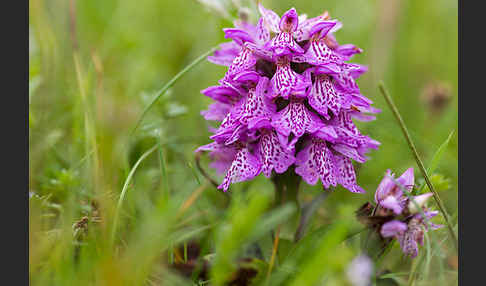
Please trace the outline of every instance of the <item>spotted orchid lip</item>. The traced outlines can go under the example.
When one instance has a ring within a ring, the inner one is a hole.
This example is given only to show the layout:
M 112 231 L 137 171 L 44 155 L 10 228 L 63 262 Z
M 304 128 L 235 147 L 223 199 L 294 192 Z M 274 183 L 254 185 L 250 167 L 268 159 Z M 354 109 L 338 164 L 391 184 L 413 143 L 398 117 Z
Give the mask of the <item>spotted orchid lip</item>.
M 315 184 L 320 180 L 325 188 L 340 185 L 352 192 L 360 193 L 365 192 L 357 183 L 353 162 L 363 163 L 369 159 L 365 154 L 371 149 L 375 149 L 379 146 L 378 142 L 360 133 L 352 119 L 369 120 L 374 118 L 364 113 L 377 113 L 376 109 L 370 106 L 372 102 L 361 94 L 355 79 L 366 71 L 366 67 L 346 62 L 361 50 L 352 45 L 339 45 L 332 34 L 340 27 L 342 23 L 328 18 L 328 14 L 312 18 L 299 16 L 293 7 L 281 16 L 258 3 L 258 7 L 261 17 L 256 24 L 235 22 L 235 27 L 223 29 L 225 37 L 232 41 L 223 44 L 208 60 L 227 67 L 227 71 L 217 86 L 213 86 L 200 91 L 216 102 L 202 113 L 205 119 L 220 122 L 219 128 L 214 128 L 212 138 L 214 144 L 198 150 L 209 152 L 214 167 L 225 175 L 219 188 L 226 191 L 231 184 L 252 179 L 260 173 L 267 177 L 285 172 L 292 166 L 296 176 L 301 176 L 308 184 Z

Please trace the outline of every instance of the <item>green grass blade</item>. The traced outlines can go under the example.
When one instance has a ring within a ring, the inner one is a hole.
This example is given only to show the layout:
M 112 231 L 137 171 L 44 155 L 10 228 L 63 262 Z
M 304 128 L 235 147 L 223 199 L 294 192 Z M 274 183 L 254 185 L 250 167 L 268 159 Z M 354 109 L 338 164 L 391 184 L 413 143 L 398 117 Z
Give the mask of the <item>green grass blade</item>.
M 115 211 L 114 220 L 111 236 L 111 245 L 113 245 L 117 228 L 120 212 L 129 184 L 130 183 L 133 176 L 138 167 L 144 159 L 145 159 L 153 152 L 158 149 L 158 144 L 157 144 L 143 154 L 142 155 L 134 165 L 130 171 L 126 179 L 119 198 L 117 206 Z
M 148 112 L 154 105 L 160 97 L 168 91 L 181 77 L 185 74 L 204 60 L 217 49 L 218 49 L 219 45 L 212 48 L 197 58 L 183 69 L 177 74 L 165 85 L 159 90 L 148 105 L 144 109 L 134 128 L 131 133 L 132 136 L 140 125 L 144 118 Z
M 348 220 L 343 220 L 332 225 L 330 230 L 324 235 L 319 244 L 319 247 L 313 256 L 303 265 L 295 278 L 289 285 L 293 286 L 302 285 L 316 285 L 325 274 L 335 268 L 340 266 L 342 262 L 343 254 L 339 255 L 338 246 L 345 238 L 350 224 Z M 322 266 L 326 264 L 326 268 Z
M 168 201 L 170 196 L 169 183 L 167 172 L 167 167 L 164 155 L 164 152 L 162 148 L 161 135 L 160 135 L 158 136 L 157 137 L 157 145 L 158 153 L 159 165 L 161 174 L 161 178 L 162 182 L 161 181 L 162 189 L 162 195 L 165 201 Z
M 432 175 L 434 171 L 435 171 L 447 148 L 452 138 L 455 133 L 454 129 L 449 135 L 447 139 L 442 143 L 435 153 L 428 168 L 427 169 L 427 173 Z M 426 183 L 424 181 L 420 187 L 418 193 L 422 193 L 425 187 Z

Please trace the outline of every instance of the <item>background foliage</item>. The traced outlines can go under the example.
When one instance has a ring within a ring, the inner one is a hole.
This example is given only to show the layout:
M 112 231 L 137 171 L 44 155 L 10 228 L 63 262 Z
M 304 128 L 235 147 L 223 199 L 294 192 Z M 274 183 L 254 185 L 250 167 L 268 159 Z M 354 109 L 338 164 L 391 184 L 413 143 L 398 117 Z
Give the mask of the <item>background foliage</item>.
M 234 4 L 250 1 L 207 1 L 109 0 L 99 1 L 29 0 L 29 7 L 29 189 L 29 272 L 32 285 L 199 285 L 252 276 L 243 269 L 257 269 L 255 283 L 307 285 L 347 285 L 345 270 L 351 259 L 359 253 L 359 236 L 348 236 L 361 228 L 352 213 L 366 201 L 372 201 L 375 189 L 388 168 L 399 174 L 412 165 L 420 186 L 421 176 L 397 124 L 377 88 L 377 81 L 384 80 L 408 127 L 426 166 L 430 165 L 433 155 L 452 131 L 457 130 L 457 2 L 450 0 L 394 0 L 262 1 L 280 14 L 292 7 L 313 17 L 327 10 L 345 26 L 335 35 L 340 43 L 353 43 L 365 50 L 353 60 L 369 66 L 369 71 L 359 81 L 360 88 L 382 111 L 373 122 L 359 124 L 361 131 L 382 143 L 379 149 L 370 153 L 371 160 L 359 167 L 358 182 L 368 193 L 352 194 L 339 187 L 324 198 L 310 222 L 304 239 L 296 244 L 292 242 L 291 229 L 281 228 L 278 254 L 271 276 L 266 277 L 272 250 L 272 231 L 299 211 L 291 205 L 275 207 L 272 183 L 261 175 L 253 181 L 234 185 L 230 195 L 217 191 L 195 168 L 194 149 L 209 142 L 207 124 L 199 113 L 211 101 L 198 92 L 223 77 L 225 69 L 204 61 L 182 77 L 152 108 L 136 132 L 131 133 L 144 108 L 160 88 L 194 59 L 225 39 L 221 28 L 232 26 L 231 18 L 238 14 Z M 376 267 L 379 274 L 373 283 L 388 283 L 434 285 L 457 284 L 457 256 L 444 228 L 424 245 L 415 261 L 402 256 L 397 243 Z M 457 226 L 457 136 L 453 135 L 441 157 L 432 179 L 452 217 L 453 224 Z M 302 183 L 299 196 L 301 206 L 323 192 L 321 185 L 311 186 Z M 207 276 L 203 279 L 184 275 L 181 269 L 191 263 Z M 261 246 L 261 258 L 248 261 L 241 258 L 255 257 L 255 241 Z M 219 3 L 225 9 L 211 9 L 201 3 Z M 200 252 L 196 260 L 190 255 L 195 248 Z M 204 260 L 213 266 L 209 270 L 204 268 Z M 123 188 L 125 197 L 118 201 Z M 207 159 L 203 158 L 202 165 L 207 166 Z

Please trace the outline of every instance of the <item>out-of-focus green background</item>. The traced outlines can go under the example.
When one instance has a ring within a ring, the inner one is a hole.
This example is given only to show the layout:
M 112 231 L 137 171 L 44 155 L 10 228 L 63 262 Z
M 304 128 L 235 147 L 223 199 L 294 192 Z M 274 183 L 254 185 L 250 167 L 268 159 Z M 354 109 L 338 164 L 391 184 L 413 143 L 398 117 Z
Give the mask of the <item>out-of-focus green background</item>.
M 50 265 L 64 274 L 54 284 L 69 281 L 69 271 L 58 270 L 59 265 L 46 258 L 44 234 L 63 229 L 94 209 L 89 200 L 95 199 L 103 202 L 106 213 L 99 224 L 108 229 L 121 190 L 130 170 L 141 155 L 160 139 L 162 144 L 168 188 L 179 204 L 206 180 L 194 167 L 194 149 L 209 142 L 208 124 L 199 113 L 212 101 L 199 91 L 216 83 L 224 74 L 226 68 L 206 62 L 201 63 L 182 77 L 148 114 L 137 132 L 130 133 L 151 97 L 178 72 L 200 55 L 225 40 L 222 28 L 232 26 L 230 17 L 237 14 L 236 4 L 249 1 L 230 1 L 90 0 L 71 1 L 61 0 L 29 0 L 29 110 L 30 195 L 42 199 L 41 207 L 31 202 L 30 237 L 30 272 L 32 282 L 41 284 L 50 279 L 44 268 Z M 369 154 L 371 159 L 359 168 L 358 183 L 368 192 L 364 195 L 354 194 L 339 188 L 321 204 L 315 224 L 331 223 L 342 205 L 348 206 L 351 211 L 373 197 L 374 192 L 386 169 L 391 169 L 399 175 L 413 165 L 418 184 L 422 178 L 397 124 L 376 86 L 380 79 L 384 81 L 397 105 L 427 167 L 438 148 L 457 127 L 457 93 L 458 63 L 457 0 L 383 0 L 273 1 L 265 0 L 263 4 L 281 14 L 291 7 L 312 17 L 328 10 L 331 16 L 341 21 L 344 26 L 335 35 L 340 44 L 353 43 L 365 51 L 352 60 L 368 66 L 370 70 L 357 81 L 363 93 L 382 111 L 374 122 L 358 123 L 362 132 L 381 142 L 380 149 Z M 123 208 L 123 225 L 127 224 L 126 234 L 144 218 L 143 213 L 156 195 L 161 181 L 157 156 L 153 155 L 141 164 L 130 184 Z M 439 164 L 433 179 L 455 224 L 457 220 L 458 165 L 457 138 L 454 134 Z M 223 214 L 225 196 L 209 186 L 194 204 L 199 209 L 217 209 L 206 218 L 215 221 Z M 272 189 L 271 182 L 261 175 L 255 181 L 234 185 L 233 192 L 241 192 L 245 189 Z M 302 185 L 301 200 L 307 201 L 324 190 L 319 186 Z M 395 247 L 392 253 L 398 261 L 409 263 Z M 221 3 L 222 10 L 209 8 L 200 2 Z M 62 249 L 50 254 L 59 256 L 56 261 L 62 261 Z M 446 238 L 446 230 L 441 230 L 441 236 Z M 444 247 L 452 249 L 452 245 L 446 243 Z

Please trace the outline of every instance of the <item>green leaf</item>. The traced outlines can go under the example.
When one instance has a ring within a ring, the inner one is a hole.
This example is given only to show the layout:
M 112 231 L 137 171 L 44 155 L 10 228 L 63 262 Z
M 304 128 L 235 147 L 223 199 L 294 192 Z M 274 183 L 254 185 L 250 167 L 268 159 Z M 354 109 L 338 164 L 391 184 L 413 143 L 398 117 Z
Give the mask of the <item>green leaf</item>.
M 347 219 L 334 223 L 322 238 L 318 244 L 318 248 L 310 258 L 300 267 L 300 271 L 295 278 L 289 285 L 316 285 L 329 271 L 336 270 L 344 264 L 344 259 L 346 259 L 349 253 L 345 253 L 344 249 L 339 248 L 338 246 L 346 236 L 350 223 Z M 326 264 L 326 268 L 322 266 Z
M 433 174 L 433 173 L 436 169 L 446 150 L 455 132 L 456 131 L 452 130 L 448 137 L 441 145 L 435 153 L 427 169 L 427 174 Z M 419 188 L 417 193 L 423 193 L 426 185 L 424 181 L 421 186 Z

